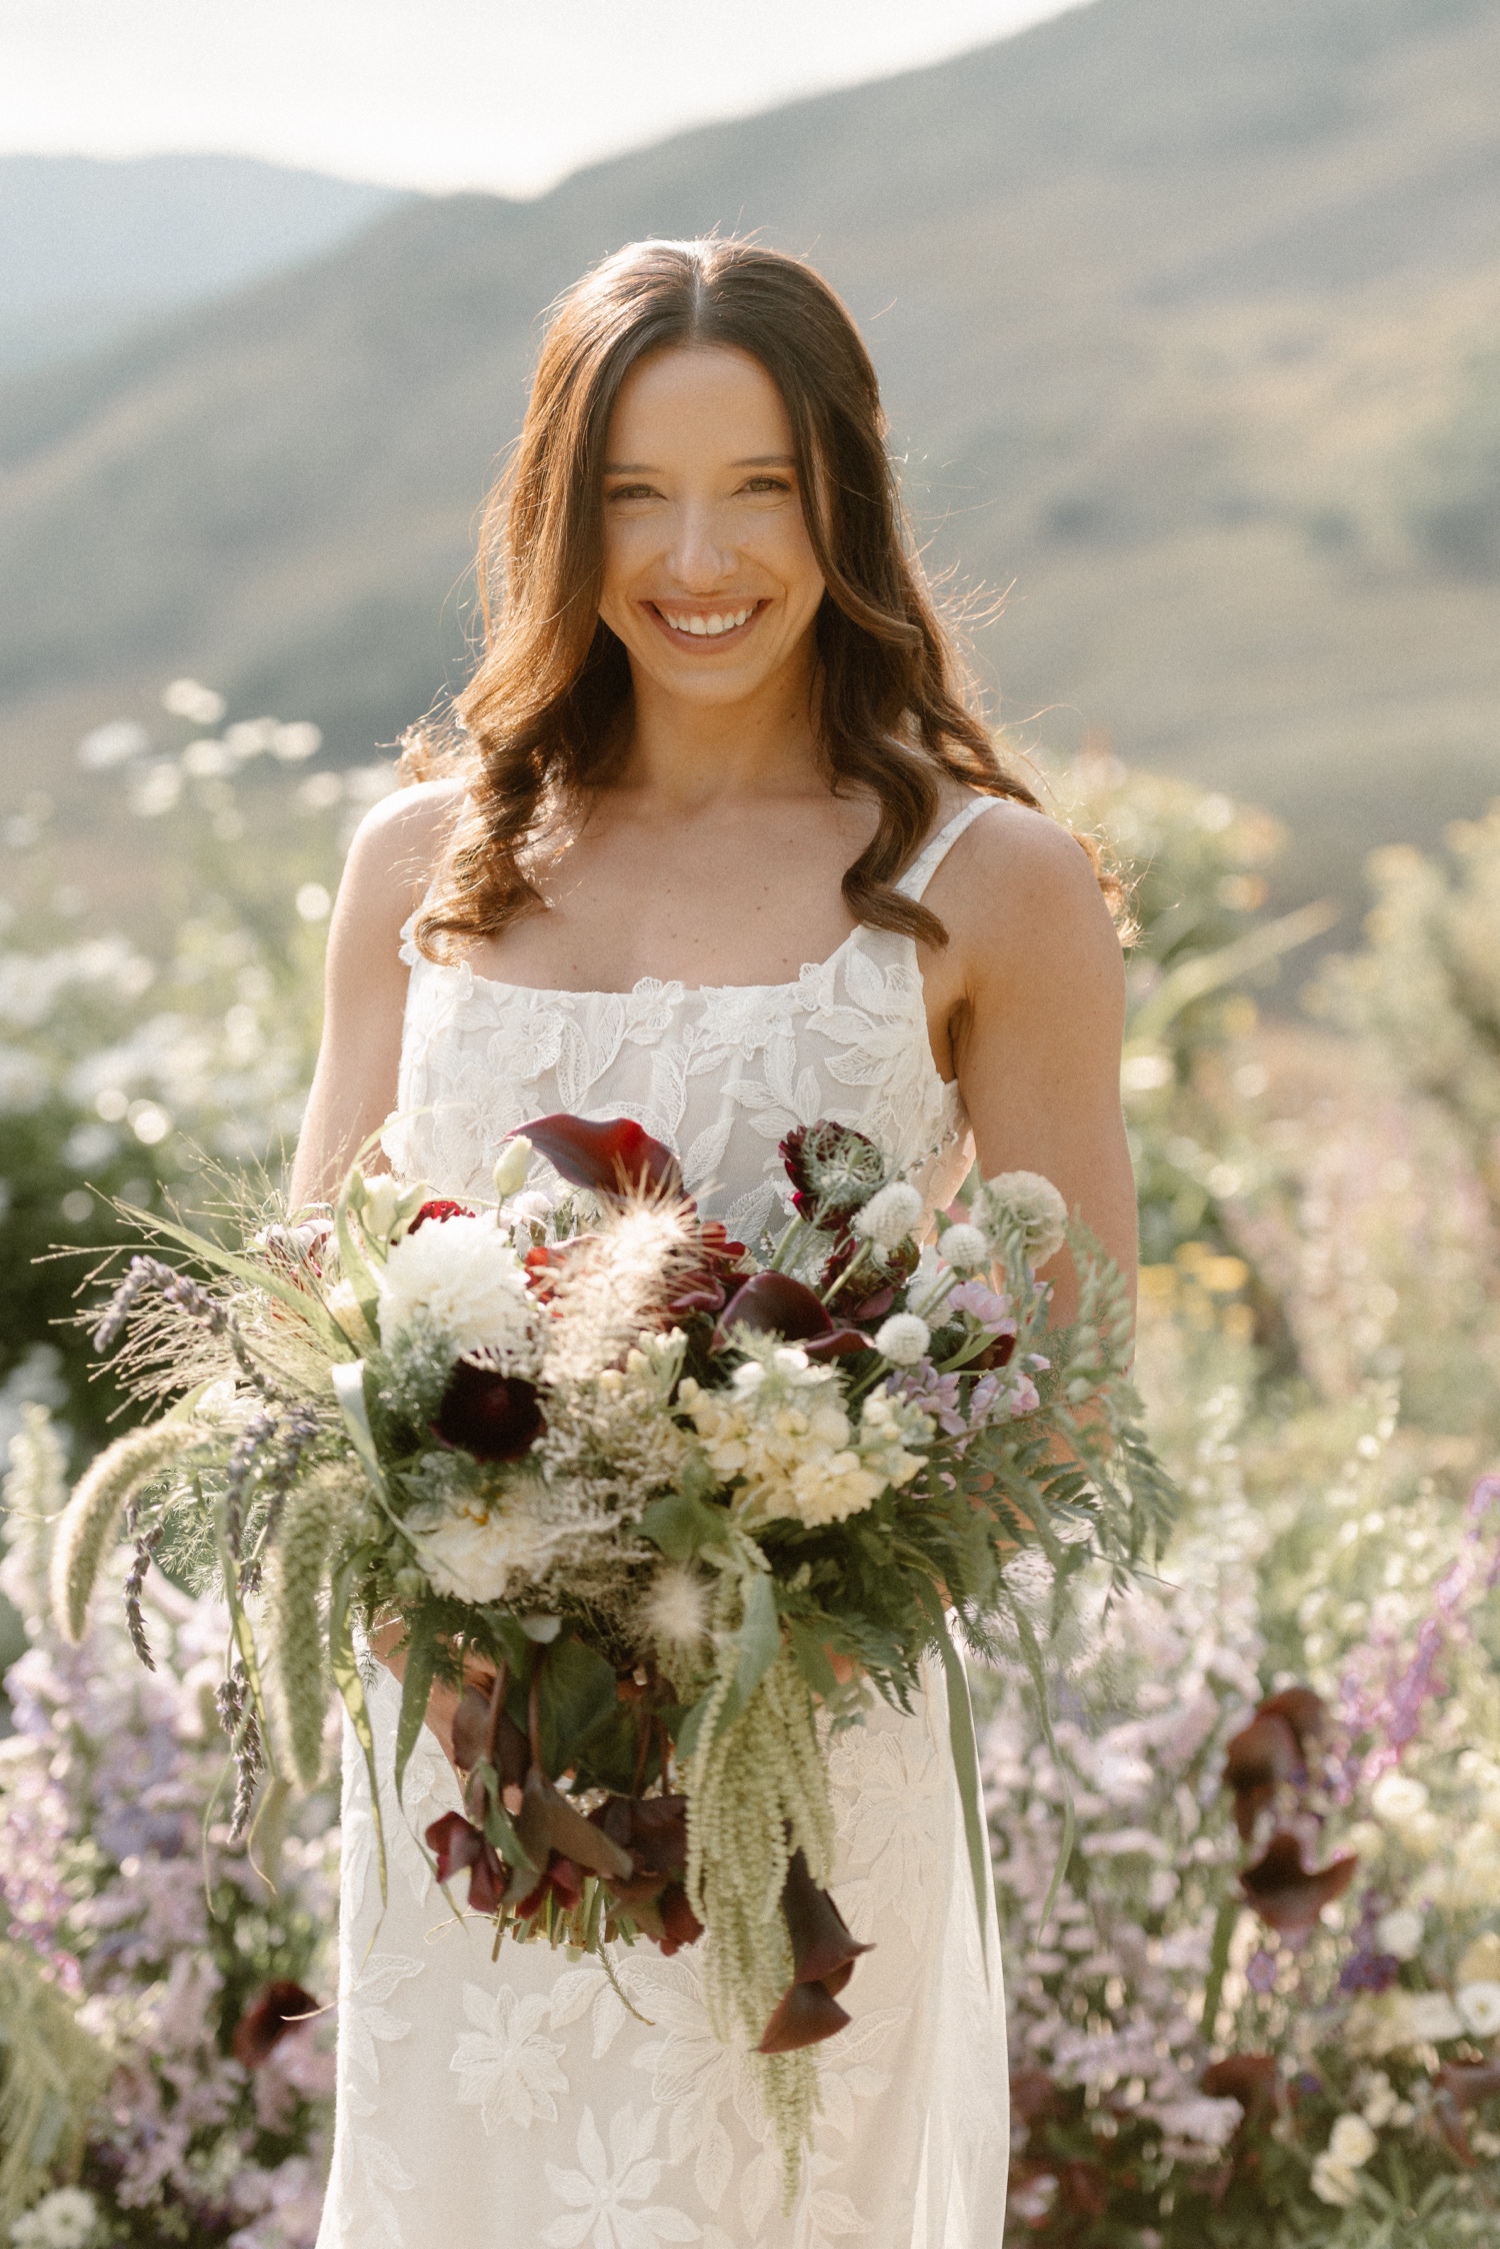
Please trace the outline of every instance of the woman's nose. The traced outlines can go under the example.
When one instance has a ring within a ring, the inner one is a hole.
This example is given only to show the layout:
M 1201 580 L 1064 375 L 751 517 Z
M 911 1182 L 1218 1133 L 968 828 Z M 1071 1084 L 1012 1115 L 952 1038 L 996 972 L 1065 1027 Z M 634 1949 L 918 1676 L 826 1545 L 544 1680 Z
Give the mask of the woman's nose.
M 685 592 L 707 592 L 719 587 L 733 572 L 738 561 L 734 547 L 724 544 L 723 527 L 716 519 L 716 512 L 712 505 L 687 503 L 679 513 L 671 560 L 673 570 Z

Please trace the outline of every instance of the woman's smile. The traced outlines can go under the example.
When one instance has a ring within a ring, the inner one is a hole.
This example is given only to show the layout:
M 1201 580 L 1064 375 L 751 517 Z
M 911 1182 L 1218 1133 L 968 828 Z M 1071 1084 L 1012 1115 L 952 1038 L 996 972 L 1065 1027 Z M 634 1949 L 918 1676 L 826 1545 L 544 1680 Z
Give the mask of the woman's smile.
M 694 655 L 722 652 L 745 642 L 768 603 L 763 597 L 705 609 L 667 599 L 646 601 L 642 604 L 670 643 Z

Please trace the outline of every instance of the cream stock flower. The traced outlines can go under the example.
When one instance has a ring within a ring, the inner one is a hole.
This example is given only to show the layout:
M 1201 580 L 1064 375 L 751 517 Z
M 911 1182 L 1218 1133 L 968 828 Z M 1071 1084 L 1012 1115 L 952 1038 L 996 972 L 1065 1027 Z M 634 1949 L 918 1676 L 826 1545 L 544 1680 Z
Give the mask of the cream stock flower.
M 538 1365 L 542 1320 L 518 1257 L 490 1218 L 463 1215 L 425 1224 L 396 1242 L 378 1279 L 380 1336 L 387 1345 L 420 1316 L 453 1344 L 456 1356 L 483 1351 L 499 1372 L 530 1376 Z
M 837 1369 L 811 1363 L 805 1352 L 793 1346 L 771 1343 L 741 1365 L 728 1389 L 708 1391 L 691 1378 L 682 1383 L 678 1401 L 698 1431 L 711 1467 L 722 1480 L 741 1484 L 739 1511 L 748 1524 L 791 1518 L 814 1527 L 841 1520 L 870 1506 L 888 1484 L 901 1485 L 917 1473 L 922 1461 L 906 1447 L 930 1438 L 932 1423 L 920 1409 L 880 1393 L 866 1400 L 857 1429 L 850 1422 Z

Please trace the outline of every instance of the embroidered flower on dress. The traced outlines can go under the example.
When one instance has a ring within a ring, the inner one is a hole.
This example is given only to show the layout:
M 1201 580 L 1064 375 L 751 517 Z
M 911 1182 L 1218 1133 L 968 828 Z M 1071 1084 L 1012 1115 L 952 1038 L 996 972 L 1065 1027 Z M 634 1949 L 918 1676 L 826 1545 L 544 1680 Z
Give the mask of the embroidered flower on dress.
M 460 2077 L 459 2103 L 479 2107 L 487 2135 L 506 2123 L 528 2129 L 536 2118 L 555 2123 L 559 2113 L 553 2095 L 568 2092 L 567 2080 L 557 2062 L 566 2050 L 561 2043 L 542 2035 L 539 2027 L 551 2017 L 550 1995 L 533 1993 L 521 1999 L 508 1985 L 486 1989 L 471 1983 L 464 1986 L 463 2011 L 473 2029 L 459 2037 L 449 2068 Z

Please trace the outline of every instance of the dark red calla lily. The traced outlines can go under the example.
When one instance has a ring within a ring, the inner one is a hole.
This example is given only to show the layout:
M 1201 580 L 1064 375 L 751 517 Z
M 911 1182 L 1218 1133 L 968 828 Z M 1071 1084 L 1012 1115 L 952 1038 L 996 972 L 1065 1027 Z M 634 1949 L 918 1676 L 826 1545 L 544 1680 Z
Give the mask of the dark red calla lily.
M 745 1282 L 724 1308 L 714 1338 L 715 1349 L 723 1347 L 736 1327 L 780 1336 L 785 1341 L 803 1344 L 812 1356 L 834 1356 L 871 1347 L 868 1337 L 851 1328 L 838 1328 L 815 1292 L 793 1277 L 775 1272 L 760 1272 Z
M 500 1462 L 521 1458 L 546 1428 L 536 1387 L 532 1383 L 460 1360 L 454 1368 L 431 1432 L 449 1449 L 463 1449 L 482 1461 Z
M 1294 1686 L 1263 1700 L 1258 1706 L 1257 1717 L 1278 1717 L 1291 1727 L 1302 1753 L 1304 1762 L 1311 1762 L 1311 1752 L 1328 1730 L 1328 1710 L 1323 1700 L 1312 1688 Z
M 1273 1836 L 1261 1858 L 1241 1873 L 1240 1884 L 1248 1903 L 1270 1927 L 1290 1935 L 1312 1928 L 1323 1907 L 1347 1891 L 1358 1863 L 1356 1855 L 1341 1856 L 1322 1869 L 1307 1869 L 1303 1862 L 1303 1846 L 1299 1837 L 1285 1830 Z
M 287 2032 L 319 2010 L 319 2002 L 293 1981 L 279 1980 L 264 1986 L 238 2020 L 231 2038 L 232 2054 L 249 2070 L 262 2066 Z
M 679 1949 L 696 1943 L 705 1931 L 692 1908 L 683 1885 L 680 1881 L 670 1881 L 657 1902 L 664 1933 L 658 1941 L 664 1957 L 672 1957 Z
M 1260 2118 L 1274 2110 L 1280 2102 L 1280 2079 L 1277 2060 L 1270 2054 L 1236 2054 L 1224 2057 L 1206 2068 L 1200 2080 L 1202 2090 L 1212 2098 L 1233 2098 L 1239 2102 L 1247 2120 Z
M 555 1853 L 550 1856 L 546 1870 L 532 1891 L 516 1904 L 515 1911 L 519 1919 L 530 1919 L 540 1912 L 549 1893 L 555 1896 L 566 1911 L 578 1903 L 582 1895 L 583 1874 L 575 1862 L 565 1856 Z
M 850 2018 L 836 2000 L 849 1981 L 856 1958 L 874 1947 L 853 1938 L 831 1897 L 812 1881 L 803 1852 L 791 1854 L 781 1902 L 793 1950 L 794 1981 L 770 2018 L 758 2050 L 763 2053 L 787 2052 L 822 2041 L 844 2027 Z
M 613 1199 L 632 1194 L 681 1195 L 683 1181 L 676 1156 L 629 1117 L 597 1122 L 562 1113 L 528 1123 L 521 1132 L 567 1182 Z
M 454 1217 L 475 1215 L 470 1207 L 448 1198 L 435 1198 L 424 1201 L 407 1227 L 408 1234 L 416 1231 L 424 1224 L 430 1222 L 444 1222 Z
M 1223 1782 L 1235 1793 L 1235 1819 L 1242 1838 L 1249 1839 L 1260 1811 L 1271 1803 L 1278 1787 L 1306 1779 L 1302 1749 L 1293 1727 L 1280 1714 L 1262 1712 L 1227 1742 Z

